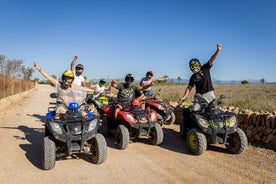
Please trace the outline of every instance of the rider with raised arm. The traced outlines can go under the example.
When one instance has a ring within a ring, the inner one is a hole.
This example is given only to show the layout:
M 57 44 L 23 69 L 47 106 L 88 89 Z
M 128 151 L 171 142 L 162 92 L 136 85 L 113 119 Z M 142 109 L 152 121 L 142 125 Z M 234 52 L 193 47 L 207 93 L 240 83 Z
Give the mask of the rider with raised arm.
M 157 78 L 153 79 L 154 74 L 153 73 L 152 71 L 148 71 L 146 74 L 146 76 L 141 79 L 140 84 L 141 87 L 146 86 L 151 83 L 152 83 L 153 86 L 154 82 L 159 81 L 165 81 L 169 79 L 166 77 L 161 78 Z M 153 95 L 153 91 L 152 87 L 150 87 L 148 88 L 143 90 L 144 95 L 147 96 L 151 96 Z
M 67 70 L 64 72 L 63 73 L 61 77 L 61 81 L 59 81 L 54 78 L 50 75 L 44 71 L 34 62 L 34 68 L 38 70 L 44 77 L 48 79 L 51 84 L 57 88 L 58 97 L 62 99 L 68 97 L 67 93 L 68 94 L 72 92 L 72 90 L 79 91 L 89 92 L 93 93 L 94 91 L 95 90 L 85 87 L 79 86 L 73 83 L 74 77 L 74 75 L 72 71 L 71 70 Z M 59 118 L 60 115 L 66 113 L 66 110 L 63 105 L 57 105 L 56 114 L 55 118 Z
M 222 48 L 222 44 L 217 44 L 217 49 L 213 55 L 211 57 L 202 67 L 200 61 L 196 58 L 191 59 L 189 63 L 189 66 L 193 74 L 190 78 L 189 83 L 183 95 L 183 96 L 178 100 L 183 101 L 187 98 L 191 91 L 194 86 L 196 87 L 196 94 L 198 94 L 202 96 L 208 103 L 212 102 L 215 98 L 214 89 L 211 78 L 210 72 L 211 66 L 212 68 L 213 63 L 219 54 Z M 197 111 L 200 110 L 200 106 L 197 102 L 197 99 L 195 94 L 194 100 L 193 111 Z
M 84 70 L 84 68 L 82 64 L 77 64 L 76 67 L 74 67 L 76 62 L 80 55 L 78 54 L 76 54 L 73 59 L 71 63 L 71 71 L 73 71 L 75 77 L 73 83 L 77 85 L 86 87 L 86 82 L 84 76 L 82 74 Z

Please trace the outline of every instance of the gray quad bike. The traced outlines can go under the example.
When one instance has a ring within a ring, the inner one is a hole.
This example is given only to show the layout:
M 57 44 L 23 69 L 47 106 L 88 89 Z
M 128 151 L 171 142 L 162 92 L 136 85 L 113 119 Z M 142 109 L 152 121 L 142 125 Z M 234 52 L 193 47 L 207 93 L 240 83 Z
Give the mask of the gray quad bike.
M 222 104 L 222 99 L 225 97 L 222 94 L 217 101 L 215 100 L 208 104 L 206 100 L 197 94 L 196 98 L 199 99 L 199 103 L 201 107 L 201 111 L 191 111 L 191 108 L 183 108 L 183 119 L 180 125 L 180 134 L 182 138 L 186 140 L 187 146 L 189 151 L 196 155 L 202 155 L 206 150 L 208 144 L 224 144 L 227 150 L 234 154 L 239 154 L 243 153 L 246 149 L 248 144 L 248 140 L 243 130 L 238 127 L 238 120 L 235 114 L 231 112 L 224 112 L 218 108 L 218 104 Z
M 98 133 L 99 121 L 99 117 L 92 114 L 92 112 L 87 111 L 87 116 L 83 116 L 80 111 L 81 107 L 86 105 L 86 103 L 80 104 L 76 102 L 72 102 L 68 104 L 61 100 L 57 100 L 56 102 L 50 102 L 51 105 L 55 105 L 60 104 L 67 108 L 67 112 L 58 119 L 54 118 L 56 113 L 55 111 L 55 107 L 49 107 L 48 110 L 49 111 L 46 115 L 45 130 L 45 135 L 43 139 L 43 143 L 42 164 L 42 169 L 47 170 L 54 168 L 57 159 L 70 156 L 75 158 L 79 154 L 88 154 L 94 164 L 99 164 L 103 163 L 106 159 L 107 155 L 107 146 L 105 138 L 102 134 Z M 55 92 L 50 95 L 53 98 L 58 98 L 58 96 Z

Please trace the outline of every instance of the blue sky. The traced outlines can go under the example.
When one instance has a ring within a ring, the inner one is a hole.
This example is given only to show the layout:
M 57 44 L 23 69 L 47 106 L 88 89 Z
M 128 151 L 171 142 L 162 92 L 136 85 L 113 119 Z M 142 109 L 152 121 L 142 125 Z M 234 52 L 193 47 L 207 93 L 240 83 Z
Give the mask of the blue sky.
M 32 66 L 33 61 L 37 61 L 40 67 L 49 73 L 59 77 L 64 70 L 68 69 L 75 54 L 79 53 L 80 57 L 77 63 L 82 63 L 85 67 L 84 75 L 91 79 L 104 77 L 109 78 L 122 78 L 128 73 L 133 73 L 137 81 L 149 70 L 153 70 L 156 78 L 167 75 L 171 78 L 175 78 L 179 76 L 184 79 L 189 79 L 192 73 L 189 69 L 188 63 L 191 58 L 198 58 L 202 63 L 206 62 L 215 51 L 217 43 L 221 43 L 223 48 L 211 71 L 212 78 L 222 80 L 247 80 L 264 78 L 267 82 L 276 82 L 275 70 L 276 66 L 276 1 L 270 0 L 184 0 L 73 0 L 0 0 L 1 5 L 0 18 L 0 38 L 1 42 L 0 53 L 10 59 L 23 59 L 24 66 Z M 32 77 L 44 78 L 36 71 Z

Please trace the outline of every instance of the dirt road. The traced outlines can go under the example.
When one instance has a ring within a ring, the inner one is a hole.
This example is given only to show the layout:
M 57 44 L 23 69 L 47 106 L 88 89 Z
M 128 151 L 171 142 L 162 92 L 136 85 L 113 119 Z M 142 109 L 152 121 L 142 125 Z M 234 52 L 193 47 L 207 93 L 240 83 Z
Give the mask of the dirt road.
M 43 135 L 43 120 L 50 100 L 49 93 L 55 90 L 49 86 L 41 85 L 27 95 L 22 97 L 23 100 L 9 108 L 1 112 L 0 119 L 0 184 L 15 183 L 19 184 L 36 183 L 56 183 L 60 184 L 65 183 L 79 183 L 84 184 L 99 183 L 103 184 L 108 183 L 129 183 L 133 184 L 138 183 L 229 183 L 276 183 L 276 155 L 275 151 L 249 146 L 246 152 L 240 155 L 234 155 L 230 154 L 222 147 L 210 146 L 206 152 L 200 156 L 191 155 L 187 150 L 184 143 L 179 134 L 179 125 L 168 125 L 163 127 L 164 131 L 164 142 L 159 146 L 152 146 L 146 141 L 132 142 L 126 150 L 119 150 L 114 147 L 114 138 L 107 138 L 108 152 L 106 161 L 100 165 L 96 165 L 92 164 L 87 156 L 76 159 L 58 160 L 54 169 L 47 171 L 41 170 L 41 148 Z

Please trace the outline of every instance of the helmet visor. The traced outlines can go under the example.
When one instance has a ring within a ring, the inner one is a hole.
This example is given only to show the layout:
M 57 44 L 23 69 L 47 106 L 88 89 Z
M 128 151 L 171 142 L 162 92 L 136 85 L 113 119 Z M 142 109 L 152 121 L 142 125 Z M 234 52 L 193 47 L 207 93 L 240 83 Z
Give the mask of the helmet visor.
M 190 66 L 191 70 L 195 70 L 201 67 L 200 66 L 198 63 L 195 63 Z

